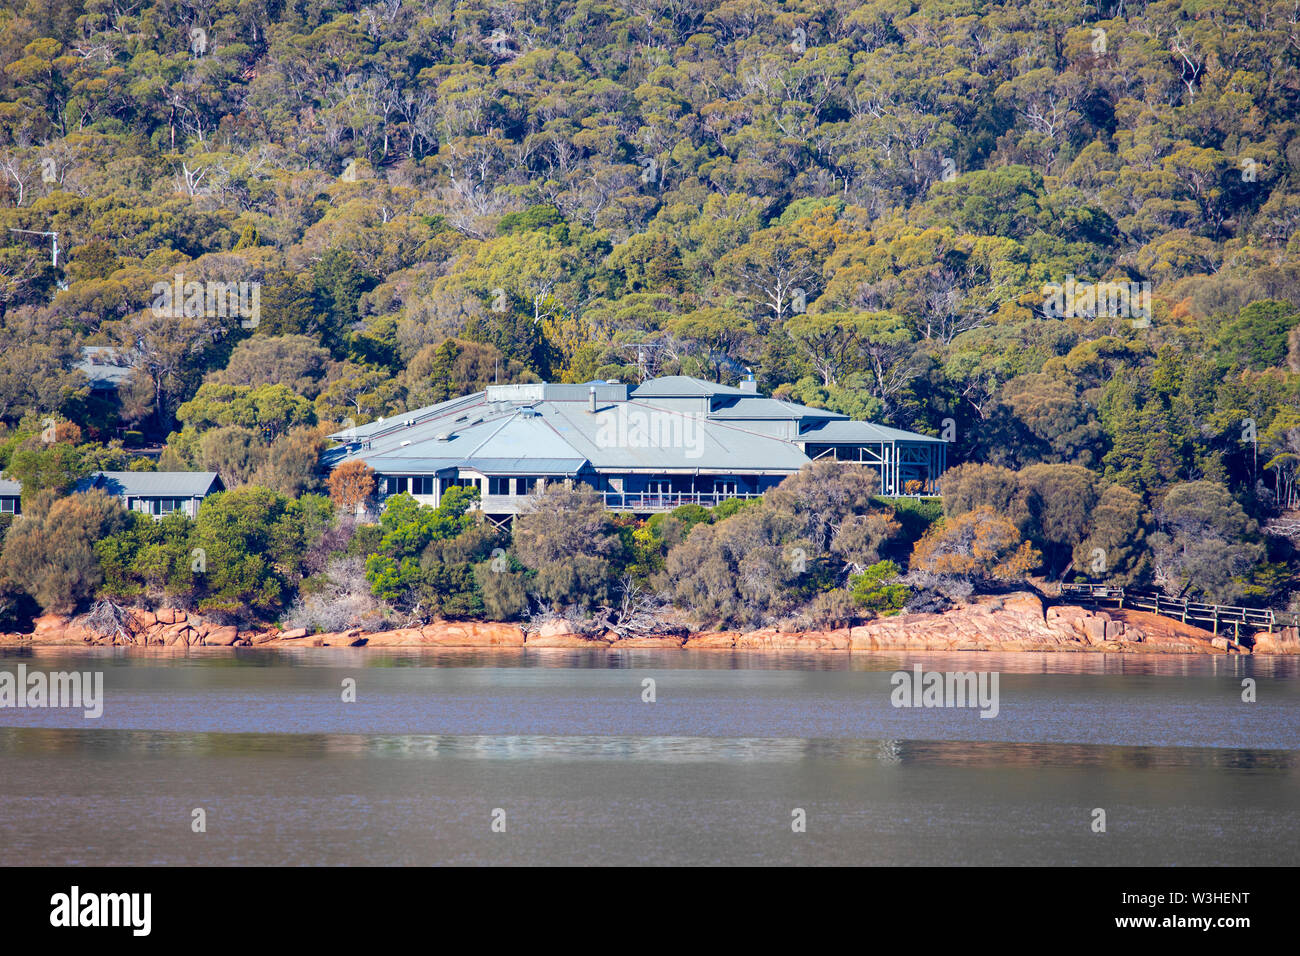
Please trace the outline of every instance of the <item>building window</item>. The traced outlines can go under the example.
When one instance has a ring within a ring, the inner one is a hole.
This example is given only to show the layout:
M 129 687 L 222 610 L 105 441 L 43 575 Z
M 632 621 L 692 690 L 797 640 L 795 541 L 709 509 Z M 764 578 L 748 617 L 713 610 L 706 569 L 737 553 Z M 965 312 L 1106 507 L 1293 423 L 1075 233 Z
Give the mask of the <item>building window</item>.
M 523 476 L 515 479 L 515 493 L 522 496 L 533 495 L 537 490 L 537 486 L 540 479 L 536 476 Z
M 455 478 L 444 478 L 440 480 L 441 490 L 445 492 L 452 487 L 479 488 L 479 482 L 477 478 L 469 477 L 459 477 Z
M 436 483 L 437 479 L 433 476 L 417 476 L 411 478 L 411 494 L 418 495 L 431 496 L 435 494 Z
M 512 491 L 511 483 L 512 479 L 505 477 L 499 477 L 493 476 L 488 478 L 489 495 L 510 495 Z
M 0 513 L 17 514 L 18 498 L 5 497 L 0 499 Z
M 158 515 L 163 515 L 170 514 L 176 511 L 185 511 L 185 499 L 181 498 L 159 498 L 152 502 L 154 506 L 152 513 Z

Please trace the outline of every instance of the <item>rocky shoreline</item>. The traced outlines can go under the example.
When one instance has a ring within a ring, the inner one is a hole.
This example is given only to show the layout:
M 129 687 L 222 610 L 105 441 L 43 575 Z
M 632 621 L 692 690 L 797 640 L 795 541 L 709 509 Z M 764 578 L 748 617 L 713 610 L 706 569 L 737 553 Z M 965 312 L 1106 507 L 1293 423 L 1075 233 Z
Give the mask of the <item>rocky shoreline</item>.
M 124 627 L 112 636 L 95 635 L 80 619 L 48 614 L 36 620 L 33 633 L 0 633 L 0 646 L 120 646 L 154 648 L 225 647 L 317 647 L 603 649 L 660 648 L 853 652 L 890 651 L 1106 652 L 1148 654 L 1300 654 L 1300 635 L 1295 627 L 1257 635 L 1241 642 L 1154 614 L 1129 610 L 1098 610 L 1069 605 L 1045 605 L 1041 598 L 1027 591 L 985 598 L 940 614 L 906 614 L 839 629 L 791 632 L 770 628 L 752 631 L 703 631 L 680 635 L 621 636 L 616 633 L 584 634 L 560 619 L 531 630 L 511 623 L 438 621 L 423 626 L 376 632 L 354 629 L 337 633 L 309 633 L 305 630 L 246 630 L 203 620 L 200 615 L 176 609 L 131 609 Z

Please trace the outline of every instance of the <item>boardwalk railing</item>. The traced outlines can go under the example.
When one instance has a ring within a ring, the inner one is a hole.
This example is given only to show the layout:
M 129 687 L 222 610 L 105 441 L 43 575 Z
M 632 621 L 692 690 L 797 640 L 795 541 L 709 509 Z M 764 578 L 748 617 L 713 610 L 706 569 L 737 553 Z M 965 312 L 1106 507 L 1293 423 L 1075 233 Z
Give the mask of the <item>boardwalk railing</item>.
M 1179 619 L 1184 623 L 1210 624 L 1212 632 L 1218 635 L 1220 625 L 1232 625 L 1234 635 L 1239 635 L 1241 627 L 1272 632 L 1275 627 L 1300 627 L 1300 614 L 1263 609 L 1202 603 L 1173 598 L 1155 591 L 1127 589 L 1121 586 L 1098 584 L 1068 584 L 1062 584 L 1062 596 L 1090 603 L 1104 604 L 1111 603 L 1117 607 L 1148 611 Z
M 613 511 L 626 511 L 641 512 L 668 511 L 687 504 L 695 504 L 713 508 L 725 501 L 733 499 L 749 500 L 763 497 L 763 493 L 718 491 L 714 492 L 630 492 L 604 491 L 603 495 L 606 508 Z M 932 498 L 937 500 L 940 496 L 924 494 L 900 494 L 880 497 L 892 499 L 922 500 Z
M 604 495 L 606 509 L 617 511 L 632 511 L 637 512 L 668 511 L 687 504 L 695 504 L 707 507 L 713 507 L 727 500 L 762 498 L 762 493 L 694 492 L 624 492 L 606 491 Z

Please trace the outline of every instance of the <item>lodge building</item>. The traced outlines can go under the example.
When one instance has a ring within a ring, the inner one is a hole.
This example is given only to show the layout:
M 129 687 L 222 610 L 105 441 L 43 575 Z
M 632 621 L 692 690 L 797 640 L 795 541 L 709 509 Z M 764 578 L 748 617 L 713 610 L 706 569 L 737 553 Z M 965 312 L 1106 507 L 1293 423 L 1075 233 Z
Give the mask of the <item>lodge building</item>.
M 351 460 L 363 461 L 376 472 L 379 499 L 405 491 L 422 503 L 436 506 L 447 489 L 456 485 L 478 487 L 482 512 L 503 519 L 519 512 L 529 496 L 557 480 L 586 486 L 602 494 L 609 510 L 647 514 L 691 503 L 712 506 L 728 499 L 757 497 L 814 460 L 856 462 L 878 471 L 885 496 L 937 495 L 946 460 L 946 443 L 938 438 L 849 419 L 845 415 L 760 395 L 751 379 L 734 388 L 683 376 L 666 376 L 634 386 L 611 381 L 570 384 L 549 383 L 493 385 L 480 392 L 335 433 L 336 446 L 325 452 L 322 462 L 329 469 Z

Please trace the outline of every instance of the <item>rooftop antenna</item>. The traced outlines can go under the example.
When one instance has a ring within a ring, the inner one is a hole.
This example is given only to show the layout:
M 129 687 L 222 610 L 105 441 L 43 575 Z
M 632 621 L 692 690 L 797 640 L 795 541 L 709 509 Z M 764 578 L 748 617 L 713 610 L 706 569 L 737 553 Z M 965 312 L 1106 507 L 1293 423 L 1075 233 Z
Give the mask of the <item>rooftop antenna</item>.
M 667 343 L 659 342 L 643 342 L 639 343 L 625 343 L 619 347 L 623 349 L 635 349 L 637 357 L 638 380 L 643 383 L 648 375 L 647 360 L 647 352 L 659 349 L 664 349 L 668 347 Z

